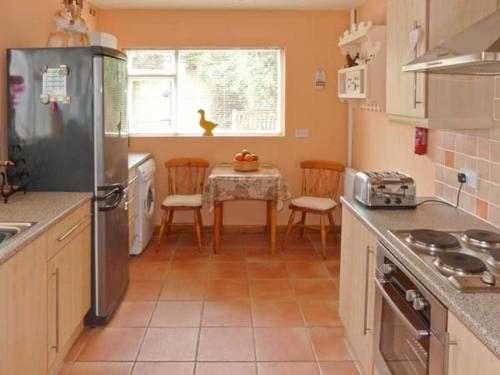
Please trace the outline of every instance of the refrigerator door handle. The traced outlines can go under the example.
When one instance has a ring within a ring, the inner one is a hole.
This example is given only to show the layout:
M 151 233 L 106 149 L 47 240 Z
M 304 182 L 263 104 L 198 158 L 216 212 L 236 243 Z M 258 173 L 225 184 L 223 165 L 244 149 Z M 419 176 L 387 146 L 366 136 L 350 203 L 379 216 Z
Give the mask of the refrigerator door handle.
M 106 186 L 101 186 L 96 189 L 99 191 L 108 191 L 104 196 L 100 196 L 96 197 L 96 201 L 106 201 L 112 197 L 115 196 L 114 202 L 110 205 L 99 207 L 99 211 L 108 211 L 117 208 L 123 198 L 124 194 L 124 187 L 120 184 L 114 184 Z

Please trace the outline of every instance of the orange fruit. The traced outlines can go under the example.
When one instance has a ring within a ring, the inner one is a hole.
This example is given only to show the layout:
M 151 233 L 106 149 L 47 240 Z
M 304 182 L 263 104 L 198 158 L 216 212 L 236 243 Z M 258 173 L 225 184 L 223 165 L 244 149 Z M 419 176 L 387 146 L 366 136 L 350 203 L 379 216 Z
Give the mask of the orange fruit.
M 248 154 L 244 156 L 244 160 L 247 161 L 253 161 L 253 156 L 254 155 Z
M 234 160 L 241 161 L 245 160 L 244 159 L 243 155 L 241 153 L 237 153 L 234 158 Z

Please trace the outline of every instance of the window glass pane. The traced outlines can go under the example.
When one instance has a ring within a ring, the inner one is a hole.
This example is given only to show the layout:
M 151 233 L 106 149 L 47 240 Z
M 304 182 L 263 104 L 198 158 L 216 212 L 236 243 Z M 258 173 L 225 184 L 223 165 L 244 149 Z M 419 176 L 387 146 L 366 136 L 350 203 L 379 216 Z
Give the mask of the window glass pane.
M 169 133 L 174 132 L 173 121 L 174 78 L 154 77 L 129 77 L 129 109 L 130 133 L 137 133 L 148 134 Z
M 283 100 L 282 81 L 281 49 L 268 49 L 254 50 L 220 49 L 218 50 L 150 50 L 128 51 L 129 99 L 130 129 L 132 133 L 151 134 L 194 134 L 201 135 L 203 131 L 199 125 L 199 109 L 205 109 L 207 120 L 215 122 L 220 125 L 214 130 L 215 134 L 257 134 L 282 134 L 282 104 Z
M 175 51 L 155 50 L 140 50 L 138 51 L 128 51 L 127 55 L 128 59 L 128 71 L 130 75 L 144 75 L 175 74 Z
M 251 134 L 276 134 L 281 133 L 280 105 L 281 86 L 280 79 L 280 50 L 267 50 L 179 50 L 178 82 L 178 97 L 179 131 L 183 133 L 200 133 L 198 109 L 204 109 L 208 119 L 220 124 L 214 133 Z

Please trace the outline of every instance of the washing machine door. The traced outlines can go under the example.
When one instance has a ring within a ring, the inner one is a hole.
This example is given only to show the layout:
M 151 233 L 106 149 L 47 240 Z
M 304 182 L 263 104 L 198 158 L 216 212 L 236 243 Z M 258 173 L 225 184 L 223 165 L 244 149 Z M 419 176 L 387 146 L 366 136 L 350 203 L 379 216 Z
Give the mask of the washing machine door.
M 149 180 L 146 185 L 144 197 L 144 202 L 143 207 L 145 216 L 149 219 L 150 218 L 154 215 L 155 207 L 155 195 L 154 180 Z

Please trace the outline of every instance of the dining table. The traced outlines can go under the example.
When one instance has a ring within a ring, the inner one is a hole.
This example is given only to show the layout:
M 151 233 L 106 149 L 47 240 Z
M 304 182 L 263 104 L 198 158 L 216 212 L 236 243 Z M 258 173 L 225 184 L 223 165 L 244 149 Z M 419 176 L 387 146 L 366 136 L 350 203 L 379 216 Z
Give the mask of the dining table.
M 271 164 L 261 164 L 258 170 L 252 171 L 238 171 L 234 169 L 233 164 L 229 163 L 220 163 L 213 168 L 208 176 L 204 191 L 204 201 L 208 203 L 210 211 L 214 213 L 214 240 L 213 245 L 215 254 L 219 251 L 221 246 L 221 234 L 223 222 L 223 203 L 229 201 L 240 201 L 257 200 L 266 202 L 266 226 L 268 235 L 271 254 L 276 255 L 277 229 L 277 212 L 282 209 L 285 201 L 291 198 L 286 182 L 279 169 Z

